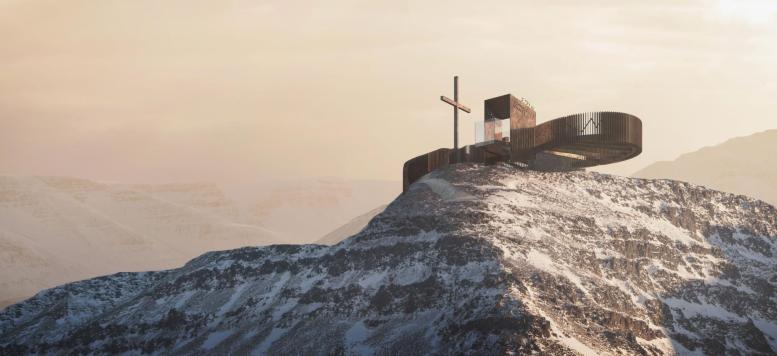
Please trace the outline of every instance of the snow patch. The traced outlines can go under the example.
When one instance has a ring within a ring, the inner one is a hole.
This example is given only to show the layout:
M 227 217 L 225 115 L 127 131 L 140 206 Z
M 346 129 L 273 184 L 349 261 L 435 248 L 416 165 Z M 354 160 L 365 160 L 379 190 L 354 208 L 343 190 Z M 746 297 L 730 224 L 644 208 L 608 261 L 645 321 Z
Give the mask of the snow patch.
M 372 289 L 377 288 L 380 284 L 386 277 L 388 274 L 386 270 L 378 272 L 369 274 L 361 278 L 358 283 L 362 288 L 368 289 Z
M 226 331 L 218 331 L 210 333 L 205 341 L 203 342 L 202 347 L 203 349 L 210 350 L 214 348 L 226 339 L 233 334 L 233 331 L 228 330 Z
M 250 284 L 242 284 L 235 288 L 229 300 L 217 311 L 216 316 L 222 316 L 231 309 L 242 295 L 249 285 Z
M 262 356 L 266 355 L 268 350 L 272 344 L 281 338 L 290 328 L 273 328 L 269 335 L 268 335 L 256 349 L 251 352 L 251 355 Z
M 275 306 L 272 316 L 273 321 L 277 321 L 287 312 L 294 308 L 297 304 L 298 298 L 289 298 L 285 303 Z
M 537 250 L 530 250 L 525 259 L 533 266 L 539 269 L 552 274 L 562 276 L 578 287 L 582 291 L 587 294 L 588 292 L 579 276 L 566 268 L 558 268 L 550 256 Z
M 777 351 L 777 322 L 770 321 L 762 319 L 753 319 L 754 324 L 762 333 L 766 335 L 767 342 L 768 342 L 772 349 Z
M 461 191 L 444 179 L 425 177 L 418 181 L 418 182 L 426 185 L 443 200 L 447 202 L 453 202 L 475 200 L 475 197 L 465 192 Z
M 366 341 L 370 334 L 370 332 L 361 320 L 355 323 L 346 331 L 344 336 L 346 347 L 351 350 L 356 354 L 361 355 L 368 355 L 374 353 L 371 347 L 362 343 Z
M 730 320 L 740 322 L 745 322 L 744 318 L 734 313 L 728 311 L 716 305 L 704 302 L 700 303 L 693 303 L 685 300 L 673 298 L 666 298 L 662 300 L 672 309 L 681 309 L 686 317 L 697 315 L 725 320 Z

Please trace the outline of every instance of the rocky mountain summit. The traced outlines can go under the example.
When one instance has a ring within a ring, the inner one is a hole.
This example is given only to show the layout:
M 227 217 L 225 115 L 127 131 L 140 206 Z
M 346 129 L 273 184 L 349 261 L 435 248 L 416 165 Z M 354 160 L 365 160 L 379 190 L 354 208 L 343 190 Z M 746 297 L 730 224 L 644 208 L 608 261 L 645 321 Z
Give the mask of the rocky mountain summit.
M 585 172 L 545 173 L 519 170 L 506 165 L 489 166 L 459 165 L 430 173 L 393 202 L 360 233 L 336 245 L 280 245 L 207 253 L 178 269 L 143 273 L 122 273 L 74 283 L 47 290 L 0 313 L 0 354 L 45 353 L 106 353 L 403 354 L 664 354 L 774 354 L 777 350 L 777 209 L 763 202 L 675 181 L 626 178 Z

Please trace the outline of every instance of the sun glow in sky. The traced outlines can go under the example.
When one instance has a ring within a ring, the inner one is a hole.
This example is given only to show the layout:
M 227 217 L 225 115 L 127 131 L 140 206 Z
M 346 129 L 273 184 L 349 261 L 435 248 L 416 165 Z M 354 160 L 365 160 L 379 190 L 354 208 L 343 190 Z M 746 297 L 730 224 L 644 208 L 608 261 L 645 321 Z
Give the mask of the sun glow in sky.
M 685 152 L 777 126 L 777 1 L 550 1 L 546 2 L 394 1 L 351 1 L 313 2 L 291 1 L 79 1 L 5 0 L 0 7 L 0 173 L 71 176 L 118 181 L 159 181 L 249 179 L 256 177 L 324 176 L 400 180 L 402 162 L 419 154 L 452 144 L 451 109 L 437 98 L 452 94 L 452 75 L 461 76 L 461 101 L 474 111 L 461 119 L 461 142 L 472 143 L 474 122 L 482 119 L 482 100 L 507 93 L 528 98 L 537 109 L 539 122 L 578 112 L 604 110 L 624 111 L 641 117 L 644 123 L 644 153 L 634 160 L 600 168 L 607 173 L 629 174 L 657 160 L 672 159 Z
M 717 4 L 716 14 L 722 18 L 743 20 L 752 25 L 760 25 L 764 26 L 773 25 L 777 19 L 777 1 L 769 0 L 719 0 Z

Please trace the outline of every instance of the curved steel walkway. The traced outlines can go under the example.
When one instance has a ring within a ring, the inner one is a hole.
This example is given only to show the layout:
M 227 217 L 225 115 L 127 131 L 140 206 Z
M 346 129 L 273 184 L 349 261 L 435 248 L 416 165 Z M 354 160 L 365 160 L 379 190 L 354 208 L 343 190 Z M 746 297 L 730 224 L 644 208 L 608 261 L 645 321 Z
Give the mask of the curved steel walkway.
M 499 141 L 469 146 L 460 149 L 462 162 L 491 163 L 502 161 L 519 162 L 532 169 L 552 171 L 563 171 L 619 162 L 635 157 L 642 152 L 642 121 L 634 115 L 617 112 L 590 112 L 561 117 L 532 127 L 511 129 L 509 142 Z M 421 177 L 438 168 L 452 163 L 455 156 L 453 149 L 442 148 L 416 157 L 406 162 L 403 168 L 403 186 L 404 190 Z

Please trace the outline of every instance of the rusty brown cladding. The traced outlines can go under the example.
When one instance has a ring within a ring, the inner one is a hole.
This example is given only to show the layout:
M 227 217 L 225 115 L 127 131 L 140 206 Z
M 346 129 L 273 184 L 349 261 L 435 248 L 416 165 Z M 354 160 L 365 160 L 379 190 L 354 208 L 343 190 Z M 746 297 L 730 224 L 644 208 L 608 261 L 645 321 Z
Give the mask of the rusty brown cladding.
M 410 184 L 411 184 L 426 174 L 436 169 L 447 165 L 451 162 L 453 149 L 442 148 L 437 150 L 424 154 L 418 156 L 406 162 L 403 167 L 403 192 L 407 190 Z
M 509 149 L 504 148 L 508 143 L 497 142 L 487 145 L 469 146 L 460 150 L 470 152 L 463 155 L 462 162 L 490 163 L 510 160 L 524 163 L 530 166 L 534 158 L 540 153 L 548 153 L 572 156 L 578 158 L 568 160 L 564 167 L 581 168 L 617 162 L 633 158 L 642 152 L 642 124 L 640 119 L 633 115 L 617 112 L 595 112 L 571 115 L 546 122 L 534 127 L 512 128 Z M 410 185 L 424 175 L 451 162 L 451 149 L 440 149 L 412 159 L 406 162 L 403 168 L 403 191 L 407 190 Z M 526 112 L 526 118 L 530 120 L 532 116 L 533 110 Z
M 552 120 L 531 128 L 511 130 L 511 141 L 514 159 L 526 163 L 536 154 L 543 151 L 561 152 L 586 157 L 581 162 L 581 167 L 613 163 L 632 158 L 641 153 L 642 147 L 642 129 L 641 120 L 632 115 L 618 112 L 596 112 L 572 115 Z
M 441 167 L 447 166 L 453 162 L 455 151 L 447 148 L 443 148 L 418 156 L 404 163 L 403 169 L 403 192 L 407 190 L 409 185 L 421 178 L 423 176 Z M 510 147 L 508 142 L 499 141 L 484 145 L 471 145 L 459 149 L 459 153 L 462 163 L 481 163 L 492 164 L 501 161 L 509 161 L 510 151 Z

